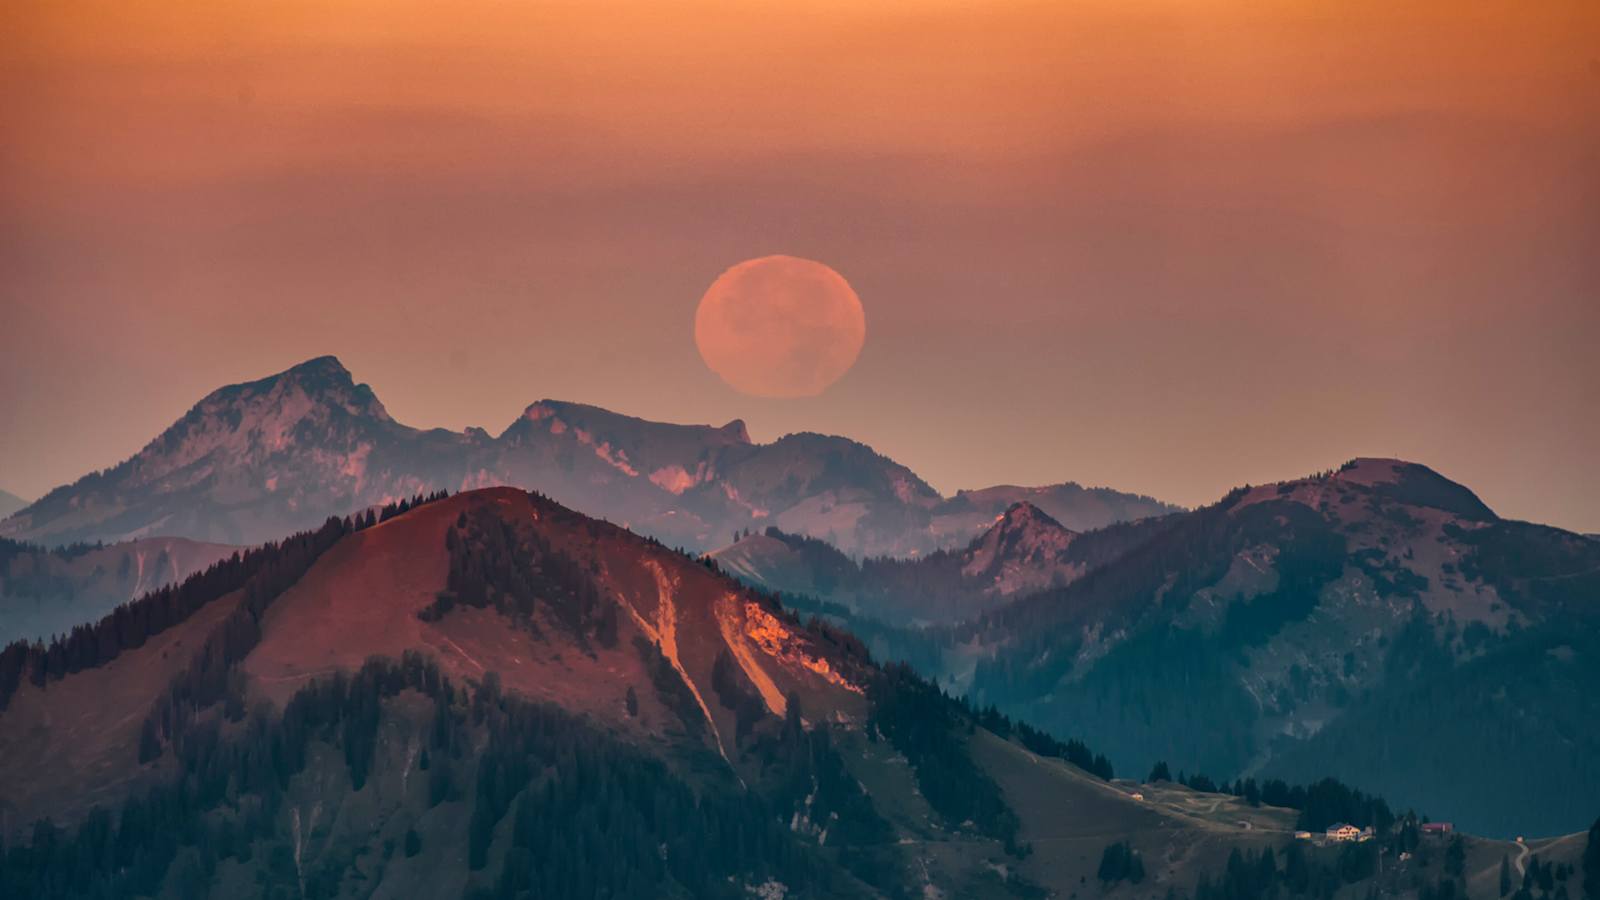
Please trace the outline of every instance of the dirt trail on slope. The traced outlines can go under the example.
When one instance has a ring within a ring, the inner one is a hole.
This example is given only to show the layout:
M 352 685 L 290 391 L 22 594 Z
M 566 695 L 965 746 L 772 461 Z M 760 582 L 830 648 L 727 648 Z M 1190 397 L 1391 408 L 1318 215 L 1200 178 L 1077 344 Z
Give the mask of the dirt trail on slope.
M 141 594 L 141 589 L 144 582 L 145 556 L 143 550 L 134 551 L 137 562 L 137 572 L 134 584 L 130 594 L 130 600 L 137 599 Z
M 481 672 L 487 672 L 486 667 L 480 662 L 469 654 L 458 644 L 454 640 L 440 633 L 439 638 L 460 656 L 473 665 Z

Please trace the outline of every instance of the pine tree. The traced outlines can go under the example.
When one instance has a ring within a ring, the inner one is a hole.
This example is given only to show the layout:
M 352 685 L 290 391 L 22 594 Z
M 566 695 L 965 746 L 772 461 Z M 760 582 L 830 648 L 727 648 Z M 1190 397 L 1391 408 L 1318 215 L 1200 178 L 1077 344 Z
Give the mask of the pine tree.
M 1110 884 L 1126 879 L 1136 884 L 1142 882 L 1146 873 L 1141 855 L 1126 842 L 1122 841 L 1107 845 L 1104 849 L 1097 874 L 1101 881 Z
M 1503 898 L 1510 893 L 1512 886 L 1511 872 L 1508 855 L 1503 855 L 1500 868 L 1499 891 L 1499 896 Z
M 1582 867 L 1584 875 L 1583 886 L 1584 896 L 1590 900 L 1600 900 L 1600 819 L 1597 819 L 1588 832 L 1587 843 L 1583 858 Z
M 1169 766 L 1165 761 L 1159 761 L 1154 766 L 1147 780 L 1152 783 L 1162 781 L 1171 781 L 1172 778 Z
M 138 759 L 141 764 L 154 760 L 161 754 L 161 745 L 157 735 L 155 723 L 152 718 L 148 717 L 144 721 L 141 731 L 138 750 Z
M 1445 871 L 1453 878 L 1459 879 L 1463 876 L 1465 863 L 1465 850 L 1464 841 L 1460 836 L 1456 836 L 1450 843 L 1447 849 L 1445 864 Z
M 1285 852 L 1284 880 L 1291 893 L 1302 894 L 1306 892 L 1310 885 L 1311 873 L 1301 841 L 1297 841 L 1290 844 Z
M 804 734 L 803 720 L 800 697 L 797 691 L 791 689 L 786 695 L 786 716 L 784 730 L 785 738 L 791 740 L 796 740 Z

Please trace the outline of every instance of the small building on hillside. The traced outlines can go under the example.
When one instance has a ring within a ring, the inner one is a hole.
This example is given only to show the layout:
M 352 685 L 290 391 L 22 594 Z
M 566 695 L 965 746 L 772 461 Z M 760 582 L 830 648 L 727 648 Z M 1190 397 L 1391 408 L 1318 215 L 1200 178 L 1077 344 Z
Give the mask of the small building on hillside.
M 1343 842 L 1360 840 L 1362 830 L 1348 823 L 1338 823 L 1327 827 L 1325 834 L 1327 839 L 1331 841 L 1339 841 Z
M 1142 792 L 1134 792 L 1131 794 L 1131 798 L 1136 801 L 1143 801 L 1145 798 Z
M 1302 830 L 1297 830 L 1294 834 L 1295 839 L 1300 840 L 1309 840 L 1313 837 L 1310 831 Z
M 1447 822 L 1428 822 L 1421 825 L 1421 830 L 1424 835 L 1443 835 L 1453 833 L 1453 823 Z

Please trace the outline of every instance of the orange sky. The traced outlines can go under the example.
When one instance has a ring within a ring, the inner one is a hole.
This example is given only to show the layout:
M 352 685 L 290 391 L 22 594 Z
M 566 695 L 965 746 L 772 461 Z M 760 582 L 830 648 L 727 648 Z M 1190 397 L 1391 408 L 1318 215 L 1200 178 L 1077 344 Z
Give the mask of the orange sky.
M 410 424 L 499 428 L 540 396 L 586 401 L 653 418 L 718 422 L 742 415 L 759 439 L 802 428 L 844 433 L 870 442 L 948 490 L 999 481 L 1102 483 L 1199 504 L 1238 483 L 1304 474 L 1358 454 L 1407 455 L 1468 483 L 1502 513 L 1600 532 L 1600 362 L 1600 4 L 1435 2 L 742 3 L 12 2 L 0 14 L 0 322 L 0 486 L 29 496 L 128 455 L 210 388 L 335 352 Z M 785 402 L 739 397 L 701 365 L 692 342 L 693 306 L 711 279 L 738 260 L 773 252 L 822 260 L 846 275 L 866 305 L 870 335 L 857 368 L 822 398 Z

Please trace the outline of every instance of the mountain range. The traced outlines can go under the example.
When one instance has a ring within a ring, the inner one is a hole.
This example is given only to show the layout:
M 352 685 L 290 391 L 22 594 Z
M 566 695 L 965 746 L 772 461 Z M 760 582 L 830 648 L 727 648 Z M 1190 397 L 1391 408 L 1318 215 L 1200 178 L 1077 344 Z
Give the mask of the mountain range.
M 1496 891 L 1505 863 L 1557 900 L 1548 864 L 1574 862 L 1600 799 L 1600 540 L 1499 517 L 1468 488 L 1414 462 L 1363 458 L 1304 479 L 1240 488 L 1196 511 L 1101 489 L 996 487 L 943 497 L 905 467 L 845 438 L 803 433 L 756 445 L 740 421 L 720 427 L 660 424 L 557 400 L 535 403 L 501 434 L 414 429 L 394 422 L 370 390 L 328 356 L 268 378 L 215 391 L 128 461 L 54 491 L 0 524 L 0 896 L 266 896 L 1073 897 L 1085 891 L 1234 900 L 1413 892 L 1435 900 Z M 1305 843 L 1293 834 L 1343 822 L 1377 827 L 1377 845 Z M 1415 809 L 1483 837 L 1425 838 L 1415 815 Z
M 738 578 L 788 595 L 799 595 L 842 606 L 856 614 L 904 624 L 948 624 L 972 618 L 1021 595 L 1068 583 L 1084 573 L 1093 560 L 1077 549 L 1088 549 L 1094 542 L 1078 544 L 1079 536 L 1027 501 L 1016 502 L 965 547 L 908 559 L 881 557 L 857 561 L 820 539 L 787 534 L 775 526 L 745 535 L 709 556 Z
M 650 422 L 586 405 L 549 400 L 534 403 L 497 437 L 474 427 L 462 432 L 414 429 L 394 421 L 369 387 L 358 383 L 336 358 L 322 356 L 258 381 L 224 387 L 209 395 L 132 458 L 51 492 L 0 523 L 0 537 L 51 545 L 167 536 L 234 545 L 257 544 L 319 523 L 325 518 L 439 489 L 460 490 L 499 485 L 537 489 L 578 509 L 687 549 L 705 551 L 723 545 L 736 530 L 768 527 L 827 540 L 851 556 L 911 556 L 964 545 L 1018 499 L 1027 499 L 1071 528 L 1084 529 L 1177 510 L 1151 498 L 1068 484 L 1037 488 L 995 487 L 945 498 L 908 468 L 846 438 L 807 433 L 787 435 L 769 444 L 754 444 L 738 419 L 720 427 Z
M 1057 557 L 1036 560 L 1032 578 L 1057 583 L 998 604 L 972 583 L 964 567 L 930 558 L 902 563 L 890 579 L 850 569 L 812 541 L 800 552 L 755 554 L 745 540 L 717 554 L 730 571 L 777 590 L 816 594 L 821 603 L 794 602 L 848 624 L 889 658 L 905 658 L 950 690 L 1057 732 L 1090 734 L 1121 771 L 1146 771 L 1157 762 L 1227 780 L 1252 776 L 1298 780 L 1331 775 L 1486 834 L 1555 833 L 1583 826 L 1600 801 L 1600 562 L 1600 544 L 1579 534 L 1499 518 L 1468 489 L 1423 466 L 1396 460 L 1358 459 L 1338 469 L 1300 480 L 1239 489 L 1210 507 L 1078 534 Z M 920 629 L 903 627 L 908 611 L 926 596 L 944 612 L 967 604 L 968 622 Z
M 0 490 L 0 518 L 6 517 L 27 506 L 28 502 L 20 497 L 5 490 Z
M 8 896 L 579 897 L 1046 897 L 1094 890 L 1140 896 L 1167 890 L 1217 900 L 1246 866 L 1257 889 L 1321 896 L 1455 880 L 1489 890 L 1513 844 L 1463 836 L 1435 844 L 1381 803 L 1333 783 L 1275 792 L 1296 809 L 1162 782 L 1111 781 L 1103 759 L 994 713 L 959 704 L 903 667 L 877 665 L 851 635 L 816 620 L 805 624 L 775 601 L 695 559 L 534 494 L 494 487 L 345 518 L 250 551 L 138 601 L 47 649 L 12 644 L 0 657 L 0 892 Z M 1315 846 L 1291 834 L 1344 820 L 1382 827 L 1380 843 Z M 1566 865 L 1582 851 L 1581 835 L 1532 844 L 1548 863 Z M 1378 844 L 1413 860 L 1379 866 Z
M 0 538 L 0 646 L 19 640 L 44 640 L 70 632 L 74 627 L 96 621 L 118 606 L 152 591 L 180 582 L 235 553 L 238 548 L 177 538 L 146 538 L 110 545 L 76 545 L 53 550 Z

